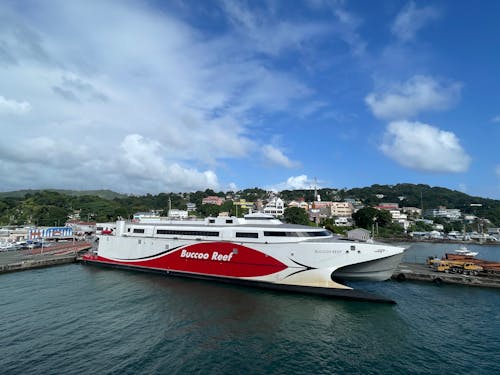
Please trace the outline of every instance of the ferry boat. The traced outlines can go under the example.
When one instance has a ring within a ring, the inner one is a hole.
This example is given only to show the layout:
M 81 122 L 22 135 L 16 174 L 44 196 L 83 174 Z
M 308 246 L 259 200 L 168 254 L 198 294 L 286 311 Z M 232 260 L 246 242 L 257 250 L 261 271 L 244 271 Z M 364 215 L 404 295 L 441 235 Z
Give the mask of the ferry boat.
M 97 245 L 94 251 L 82 257 L 83 263 L 161 273 L 169 275 L 194 277 L 268 288 L 325 295 L 349 299 L 394 302 L 383 297 L 366 293 L 343 284 L 343 280 L 388 280 L 403 257 L 404 248 L 370 241 L 356 241 L 343 239 L 322 228 L 283 223 L 269 214 L 248 214 L 244 218 L 230 217 L 207 218 L 203 220 L 167 220 L 117 221 L 113 235 L 99 235 Z

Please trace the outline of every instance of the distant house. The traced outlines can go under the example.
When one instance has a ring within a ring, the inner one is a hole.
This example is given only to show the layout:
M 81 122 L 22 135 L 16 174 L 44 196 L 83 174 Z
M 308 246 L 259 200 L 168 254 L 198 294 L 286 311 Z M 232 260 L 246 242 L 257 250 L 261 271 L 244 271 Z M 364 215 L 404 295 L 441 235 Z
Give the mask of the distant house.
M 402 209 L 404 213 L 412 215 L 416 215 L 421 216 L 422 212 L 423 211 L 419 208 L 415 207 L 403 207 L 403 209 Z
M 344 201 L 346 202 L 332 202 L 331 209 L 331 215 L 337 217 L 348 217 L 348 218 L 352 217 L 352 214 L 354 210 L 353 204 L 350 202 Z
M 380 203 L 379 205 L 374 208 L 376 208 L 380 210 L 385 210 L 389 211 L 394 210 L 399 210 L 399 204 L 397 203 Z
M 334 224 L 337 226 L 351 226 L 352 224 L 351 219 L 347 217 L 338 217 L 334 220 Z
M 302 199 L 303 200 L 296 201 L 294 200 L 288 203 L 288 207 L 296 207 L 301 208 L 307 211 L 309 208 L 309 204 Z
M 274 197 L 268 202 L 263 211 L 267 214 L 270 214 L 276 217 L 281 216 L 283 216 L 284 212 L 284 203 L 282 199 L 277 197 Z
M 233 205 L 238 206 L 242 209 L 252 209 L 254 205 L 254 202 L 248 201 L 245 199 L 240 198 L 240 199 L 233 202 Z
M 220 206 L 224 203 L 224 199 L 220 197 L 216 196 L 209 196 L 202 199 L 202 204 L 212 204 Z
M 427 210 L 424 212 L 424 216 L 431 217 L 438 217 L 445 218 L 451 220 L 459 220 L 461 217 L 461 213 L 460 209 L 448 209 L 444 206 L 440 206 L 439 208 Z

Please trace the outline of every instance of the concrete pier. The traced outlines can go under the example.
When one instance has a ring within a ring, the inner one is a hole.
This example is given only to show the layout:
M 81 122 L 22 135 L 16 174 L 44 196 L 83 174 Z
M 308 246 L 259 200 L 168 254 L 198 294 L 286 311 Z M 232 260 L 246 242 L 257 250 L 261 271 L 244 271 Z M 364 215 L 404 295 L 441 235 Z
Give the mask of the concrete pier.
M 90 249 L 91 245 L 88 243 L 78 243 L 59 246 L 49 247 L 42 249 L 11 251 L 0 252 L 0 273 L 6 273 L 26 270 L 53 266 L 76 262 L 78 252 L 84 251 Z
M 442 283 L 485 287 L 500 288 L 500 277 L 493 275 L 486 276 L 481 274 L 477 276 L 439 272 L 430 268 L 429 266 L 421 264 L 409 263 L 401 263 L 394 273 L 392 278 L 399 281 L 411 280 L 415 281 L 432 282 L 438 284 Z
M 11 272 L 22 271 L 30 269 L 46 267 L 64 264 L 70 263 L 74 263 L 76 260 L 76 255 L 64 255 L 62 256 L 52 257 L 48 257 L 40 259 L 35 259 L 23 260 L 19 262 L 10 263 L 6 264 L 0 264 L 0 273 L 6 273 Z

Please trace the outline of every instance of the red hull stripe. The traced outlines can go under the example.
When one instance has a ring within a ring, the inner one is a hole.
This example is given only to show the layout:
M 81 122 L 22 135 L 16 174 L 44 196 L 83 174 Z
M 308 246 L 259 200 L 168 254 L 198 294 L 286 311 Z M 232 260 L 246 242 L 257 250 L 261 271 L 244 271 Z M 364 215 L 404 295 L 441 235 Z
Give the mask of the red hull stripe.
M 261 252 L 242 245 L 226 242 L 206 242 L 186 246 L 153 259 L 135 260 L 117 260 L 105 258 L 100 256 L 95 259 L 102 262 L 147 268 L 220 276 L 233 277 L 254 277 L 270 275 L 281 271 L 288 268 L 288 266 L 274 258 Z

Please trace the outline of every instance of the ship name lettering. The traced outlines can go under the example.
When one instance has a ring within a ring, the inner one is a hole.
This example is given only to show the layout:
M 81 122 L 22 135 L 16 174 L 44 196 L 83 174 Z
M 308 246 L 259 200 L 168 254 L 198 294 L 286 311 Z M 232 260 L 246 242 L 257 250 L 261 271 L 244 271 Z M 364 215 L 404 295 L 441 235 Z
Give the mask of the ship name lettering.
M 226 255 L 217 253 L 219 252 L 214 251 L 212 254 L 212 256 L 211 260 L 222 261 L 226 261 L 226 262 L 230 261 L 233 255 L 233 253 L 225 254 Z
M 181 252 L 180 257 L 183 258 L 193 259 L 208 260 L 210 256 L 209 253 L 197 252 L 190 252 L 185 249 L 184 248 Z M 222 254 L 216 251 L 213 251 L 210 259 L 216 261 L 222 261 L 227 262 L 231 261 L 233 254 L 233 253 L 226 254 Z
M 180 256 L 182 258 L 202 259 L 207 259 L 209 258 L 209 254 L 208 253 L 194 252 L 189 252 L 185 249 L 183 249 Z

